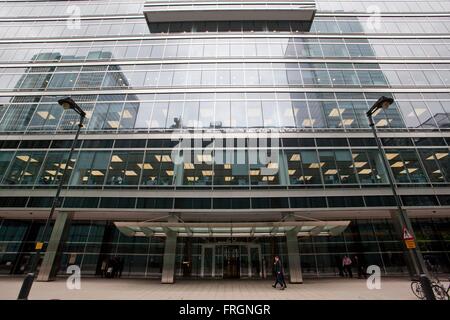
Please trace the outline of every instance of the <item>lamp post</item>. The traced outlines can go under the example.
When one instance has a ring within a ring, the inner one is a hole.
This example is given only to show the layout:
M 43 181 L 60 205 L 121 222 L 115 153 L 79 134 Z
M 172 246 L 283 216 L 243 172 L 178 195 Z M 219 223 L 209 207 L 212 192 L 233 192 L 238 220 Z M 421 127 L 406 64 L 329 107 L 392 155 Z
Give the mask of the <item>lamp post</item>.
M 67 161 L 63 169 L 55 196 L 53 200 L 51 209 L 46 221 L 43 231 L 41 234 L 40 239 L 38 238 L 36 242 L 36 252 L 32 264 L 30 272 L 28 273 L 23 282 L 18 296 L 18 300 L 27 300 L 36 275 L 36 270 L 40 259 L 41 253 L 43 250 L 43 243 L 46 238 L 46 233 L 49 228 L 52 217 L 57 206 L 59 205 L 60 195 L 69 163 L 72 157 L 72 155 L 77 143 L 81 128 L 83 127 L 83 122 L 86 116 L 86 114 L 75 102 L 72 98 L 68 97 L 63 99 L 58 100 L 58 103 L 66 110 L 70 109 L 75 111 L 80 117 L 78 128 L 69 153 Z
M 390 186 L 398 209 L 391 213 L 391 215 L 395 227 L 401 238 L 403 238 L 403 230 L 407 230 L 413 236 L 412 224 L 407 214 L 403 208 L 402 203 L 395 186 L 393 173 L 391 172 L 389 163 L 377 133 L 376 127 L 373 120 L 373 115 L 382 109 L 386 110 L 395 101 L 391 98 L 382 96 L 375 103 L 366 113 L 369 123 L 376 141 L 379 152 L 382 158 L 382 162 L 385 169 Z M 416 248 L 408 248 L 402 240 L 404 250 L 405 250 L 408 256 L 407 263 L 412 270 L 418 275 L 426 300 L 436 300 L 431 286 L 431 282 L 428 276 L 422 255 Z

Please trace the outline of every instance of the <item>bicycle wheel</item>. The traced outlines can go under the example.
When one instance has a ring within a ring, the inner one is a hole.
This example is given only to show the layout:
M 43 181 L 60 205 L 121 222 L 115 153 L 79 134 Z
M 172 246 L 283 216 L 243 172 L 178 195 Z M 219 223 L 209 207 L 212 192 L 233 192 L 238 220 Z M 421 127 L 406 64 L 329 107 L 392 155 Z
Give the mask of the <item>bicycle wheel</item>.
M 420 299 L 423 300 L 425 297 L 422 288 L 420 284 L 421 283 L 417 281 L 413 281 L 411 284 L 411 289 L 416 296 Z
M 449 296 L 445 289 L 440 285 L 435 284 L 433 285 L 432 286 L 433 292 L 437 300 L 449 300 Z

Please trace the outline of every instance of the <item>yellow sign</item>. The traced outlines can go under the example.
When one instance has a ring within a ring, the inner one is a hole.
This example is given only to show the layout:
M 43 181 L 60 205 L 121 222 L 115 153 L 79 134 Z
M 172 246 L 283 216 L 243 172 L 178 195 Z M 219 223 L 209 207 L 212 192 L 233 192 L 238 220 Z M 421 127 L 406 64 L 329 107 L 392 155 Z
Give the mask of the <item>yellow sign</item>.
M 405 240 L 406 247 L 409 249 L 414 249 L 416 248 L 416 244 L 414 240 L 413 239 L 411 240 Z
M 45 243 L 41 242 L 37 242 L 35 248 L 37 250 L 41 250 L 43 248 L 43 244 Z

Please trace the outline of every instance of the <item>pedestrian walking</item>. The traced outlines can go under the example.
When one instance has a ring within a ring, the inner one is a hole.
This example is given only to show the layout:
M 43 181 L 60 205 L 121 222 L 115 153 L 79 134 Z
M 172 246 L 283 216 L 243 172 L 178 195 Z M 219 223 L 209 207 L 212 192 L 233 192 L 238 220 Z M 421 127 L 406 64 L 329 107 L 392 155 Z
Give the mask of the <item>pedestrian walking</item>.
M 119 271 L 119 257 L 115 256 L 112 260 L 112 278 L 114 278 L 118 277 Z
M 113 274 L 114 268 L 113 259 L 109 258 L 111 259 L 108 259 L 106 268 L 106 272 L 105 277 L 108 278 L 113 278 Z
M 342 261 L 340 257 L 339 256 L 335 256 L 335 261 L 339 274 L 340 277 L 344 277 L 345 276 L 344 273 L 344 269 L 342 265 Z
M 102 278 L 106 277 L 106 276 L 108 261 L 109 260 L 105 259 L 102 261 L 101 268 L 101 276 Z
M 283 290 L 287 288 L 284 277 L 284 272 L 282 263 L 279 257 L 280 256 L 275 256 L 274 261 L 274 267 L 275 277 L 276 275 L 275 283 L 271 286 L 275 288 L 276 288 L 277 284 L 280 284 L 281 286 L 281 290 Z
M 122 276 L 122 274 L 124 266 L 124 259 L 123 257 L 119 257 L 118 260 L 118 277 L 121 278 Z
M 344 267 L 344 272 L 351 278 L 353 277 L 352 270 L 352 261 L 346 254 L 343 258 L 342 263 L 343 269 Z

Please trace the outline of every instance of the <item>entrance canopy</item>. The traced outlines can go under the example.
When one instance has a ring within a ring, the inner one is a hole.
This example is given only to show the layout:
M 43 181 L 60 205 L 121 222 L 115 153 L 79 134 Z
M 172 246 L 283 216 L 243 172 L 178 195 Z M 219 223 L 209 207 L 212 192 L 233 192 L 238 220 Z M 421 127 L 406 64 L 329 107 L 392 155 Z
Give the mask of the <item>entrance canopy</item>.
M 200 222 L 196 223 L 192 222 L 187 223 L 181 222 L 115 222 L 116 227 L 127 236 L 139 236 L 143 237 L 160 236 L 165 236 L 169 233 L 175 233 L 181 237 L 262 237 L 285 236 L 287 232 L 297 232 L 297 236 L 334 236 L 343 232 L 351 221 L 285 221 L 283 222 L 247 222 L 225 223 L 221 222 L 205 223 Z

